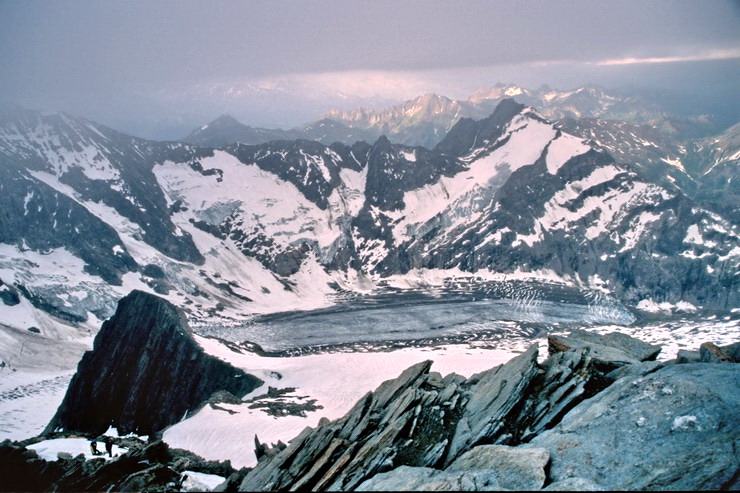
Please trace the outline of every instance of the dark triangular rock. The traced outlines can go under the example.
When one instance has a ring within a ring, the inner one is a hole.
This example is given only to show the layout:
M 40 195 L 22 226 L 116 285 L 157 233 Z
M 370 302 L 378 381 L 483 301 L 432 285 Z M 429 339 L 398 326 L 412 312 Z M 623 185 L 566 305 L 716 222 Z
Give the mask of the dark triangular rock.
M 95 340 L 93 350 L 85 353 L 71 382 L 63 402 L 45 431 L 47 433 L 60 429 L 82 432 L 103 433 L 112 425 L 122 433 L 151 434 L 179 421 L 216 391 L 224 390 L 241 397 L 263 383 L 257 378 L 205 353 L 195 340 L 182 313 L 170 303 L 159 297 L 139 291 L 134 291 L 119 301 L 116 314 L 104 323 Z

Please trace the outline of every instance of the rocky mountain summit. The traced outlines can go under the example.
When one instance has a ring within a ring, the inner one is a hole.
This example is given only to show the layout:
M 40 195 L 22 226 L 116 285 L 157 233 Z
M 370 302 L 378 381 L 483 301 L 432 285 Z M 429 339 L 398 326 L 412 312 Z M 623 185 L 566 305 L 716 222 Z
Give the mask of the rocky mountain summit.
M 225 391 L 240 397 L 259 387 L 262 381 L 204 352 L 195 340 L 181 311 L 159 297 L 139 291 L 134 291 L 120 301 L 116 313 L 103 324 L 95 339 L 93 350 L 85 353 L 69 386 L 65 397 L 56 414 L 47 427 L 46 433 L 58 431 L 102 434 L 112 425 L 123 433 L 152 434 L 180 420 L 195 409 L 216 392 Z
M 737 487 L 740 410 L 737 391 L 740 380 L 740 369 L 734 356 L 739 345 L 717 349 L 730 363 L 721 363 L 709 353 L 687 365 L 678 360 L 661 363 L 652 360 L 661 349 L 617 333 L 600 336 L 576 330 L 567 337 L 549 339 L 550 357 L 540 364 L 536 345 L 503 365 L 465 379 L 453 374 L 444 377 L 431 371 L 429 362 L 417 364 L 367 395 L 343 418 L 304 431 L 284 448 L 266 453 L 256 468 L 248 473 L 240 485 L 241 491 L 313 490 L 522 490 L 588 490 L 715 489 Z

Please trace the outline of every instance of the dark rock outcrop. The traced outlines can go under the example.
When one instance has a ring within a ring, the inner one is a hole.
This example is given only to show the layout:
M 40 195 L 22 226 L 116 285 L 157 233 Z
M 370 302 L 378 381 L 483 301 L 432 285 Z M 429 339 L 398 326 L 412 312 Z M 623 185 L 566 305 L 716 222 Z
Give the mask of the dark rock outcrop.
M 20 303 L 20 297 L 17 290 L 11 286 L 6 284 L 0 278 L 0 301 L 6 305 L 10 306 L 14 306 Z
M 132 447 L 128 452 L 111 460 L 100 458 L 85 460 L 84 456 L 72 457 L 67 454 L 60 454 L 59 460 L 53 462 L 40 459 L 35 451 L 26 448 L 19 443 L 6 440 L 0 444 L 0 477 L 4 478 L 0 484 L 0 491 L 178 491 L 182 481 L 181 474 L 187 470 L 228 477 L 243 475 L 245 471 L 235 471 L 229 462 L 217 462 L 207 461 L 187 451 L 171 448 L 160 440 L 144 446 Z
M 151 434 L 179 421 L 217 391 L 226 391 L 241 397 L 262 384 L 259 379 L 205 353 L 195 341 L 184 317 L 172 304 L 156 296 L 139 291 L 134 291 L 120 301 L 115 315 L 104 323 L 95 340 L 93 350 L 85 353 L 71 382 L 66 395 L 56 414 L 46 429 L 47 433 L 60 429 L 79 432 L 102 433 L 111 425 L 123 433 Z

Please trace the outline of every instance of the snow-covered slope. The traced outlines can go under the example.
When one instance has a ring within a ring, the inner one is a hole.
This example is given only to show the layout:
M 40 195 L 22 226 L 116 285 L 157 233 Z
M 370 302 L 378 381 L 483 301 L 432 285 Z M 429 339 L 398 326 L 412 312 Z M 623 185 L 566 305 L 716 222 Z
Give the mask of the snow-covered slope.
M 618 162 L 626 164 L 647 179 L 671 190 L 678 190 L 697 201 L 737 222 L 740 217 L 740 189 L 736 178 L 740 167 L 740 126 L 736 124 L 718 135 L 704 138 L 688 138 L 672 128 L 664 128 L 671 120 L 662 120 L 639 124 L 621 121 L 590 118 L 573 119 L 568 118 L 558 121 L 558 127 L 565 131 L 589 140 L 591 144 L 611 154 Z

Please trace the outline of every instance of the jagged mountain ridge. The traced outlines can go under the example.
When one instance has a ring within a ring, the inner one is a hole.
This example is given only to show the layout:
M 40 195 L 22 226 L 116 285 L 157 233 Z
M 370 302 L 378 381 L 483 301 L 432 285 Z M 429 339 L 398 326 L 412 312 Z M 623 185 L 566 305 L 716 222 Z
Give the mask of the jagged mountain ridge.
M 364 283 L 426 277 L 425 271 L 496 278 L 544 276 L 575 286 L 608 290 L 621 301 L 634 305 L 652 300 L 722 309 L 736 307 L 737 227 L 716 214 L 705 211 L 683 195 L 657 186 L 614 162 L 609 155 L 556 128 L 535 110 L 505 99 L 488 119 L 460 121 L 434 150 L 395 144 L 384 138 L 368 143 L 326 145 L 309 141 L 280 141 L 254 146 L 239 144 L 218 149 L 136 139 L 79 118 L 30 112 L 6 117 L 0 130 L 0 155 L 4 163 L 2 232 L 0 279 L 24 294 L 20 304 L 3 303 L 3 310 L 24 315 L 5 318 L 22 327 L 36 309 L 80 323 L 93 313 L 99 318 L 110 315 L 117 299 L 134 288 L 161 293 L 196 319 L 237 319 L 247 313 L 322 306 L 337 287 L 351 291 Z M 22 228 L 23 222 L 44 225 L 44 236 Z
M 368 130 L 373 129 L 388 136 L 391 140 L 408 144 L 432 147 L 442 140 L 449 130 L 462 118 L 481 119 L 487 117 L 502 100 L 512 98 L 518 102 L 536 108 L 542 115 L 551 120 L 589 117 L 642 123 L 662 117 L 663 113 L 657 105 L 635 96 L 625 96 L 613 94 L 598 86 L 590 85 L 567 91 L 557 91 L 545 86 L 533 91 L 516 85 L 500 83 L 493 87 L 479 89 L 466 100 L 455 100 L 435 94 L 426 94 L 392 107 L 379 110 L 364 108 L 348 111 L 330 111 L 323 117 L 332 119 L 353 128 Z
M 255 129 L 241 124 L 229 116 L 223 116 L 194 132 L 182 141 L 194 144 L 221 147 L 234 142 L 257 144 L 277 140 L 316 140 L 325 144 L 341 142 L 349 145 L 359 140 L 372 141 L 385 134 L 393 142 L 431 148 L 438 144 L 461 118 L 483 119 L 490 115 L 497 104 L 504 98 L 511 97 L 524 104 L 534 107 L 544 116 L 569 133 L 591 140 L 593 144 L 609 152 L 620 163 L 631 166 L 648 180 L 672 190 L 679 190 L 709 208 L 737 221 L 740 208 L 737 185 L 734 179 L 739 161 L 731 151 L 739 146 L 737 130 L 719 128 L 710 116 L 681 117 L 667 113 L 651 99 L 630 94 L 613 93 L 593 84 L 566 91 L 554 90 L 545 85 L 535 91 L 514 85 L 497 84 L 493 87 L 479 89 L 466 100 L 455 100 L 435 94 L 427 94 L 385 109 L 360 108 L 348 111 L 331 111 L 317 121 L 289 131 L 279 130 Z M 719 155 L 724 155 L 722 166 L 715 166 Z
M 655 103 L 639 97 L 614 94 L 598 86 L 590 85 L 567 91 L 553 90 L 546 86 L 532 90 L 509 84 L 497 84 L 496 86 L 479 89 L 467 99 L 454 100 L 443 95 L 428 93 L 396 105 L 381 109 L 361 107 L 353 110 L 331 110 L 315 121 L 291 130 L 254 128 L 240 123 L 229 115 L 224 115 L 192 132 L 181 141 L 192 144 L 219 147 L 238 142 L 245 144 L 260 144 L 275 140 L 316 140 L 325 144 L 336 142 L 351 144 L 359 140 L 372 141 L 385 134 L 391 141 L 414 146 L 434 147 L 461 118 L 481 119 L 490 115 L 498 103 L 507 98 L 513 98 L 519 102 L 536 108 L 544 116 L 552 120 L 567 118 L 596 118 L 641 123 L 660 120 L 665 124 L 688 125 L 690 121 L 667 116 Z M 692 129 L 679 128 L 686 131 L 702 131 L 696 123 Z

